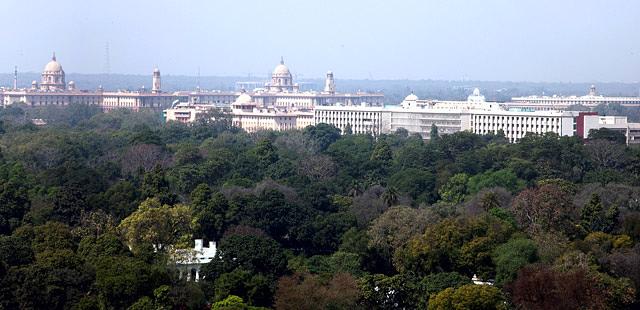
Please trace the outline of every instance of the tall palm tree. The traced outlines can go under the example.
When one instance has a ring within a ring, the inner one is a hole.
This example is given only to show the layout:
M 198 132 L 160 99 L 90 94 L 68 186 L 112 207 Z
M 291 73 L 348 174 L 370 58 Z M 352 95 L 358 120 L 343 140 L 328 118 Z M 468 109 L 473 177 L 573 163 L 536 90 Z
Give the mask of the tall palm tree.
M 382 195 L 382 198 L 385 203 L 388 207 L 390 207 L 398 202 L 398 191 L 395 187 L 391 186 L 390 186 L 385 189 L 385 190 Z

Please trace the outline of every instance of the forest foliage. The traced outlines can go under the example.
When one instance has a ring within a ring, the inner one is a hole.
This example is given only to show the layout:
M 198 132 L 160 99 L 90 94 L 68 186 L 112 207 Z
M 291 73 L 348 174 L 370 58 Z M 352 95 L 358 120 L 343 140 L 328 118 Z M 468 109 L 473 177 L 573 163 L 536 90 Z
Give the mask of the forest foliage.
M 640 149 L 626 146 L 611 132 L 594 132 L 589 140 L 550 134 L 526 137 L 512 145 L 500 134 L 481 136 L 466 132 L 440 136 L 429 143 L 403 130 L 379 137 L 345 134 L 325 123 L 297 131 L 247 133 L 231 126 L 225 117 L 189 125 L 162 122 L 154 113 L 115 111 L 106 114 L 86 105 L 37 109 L 11 107 L 0 110 L 0 309 L 36 308 L 67 309 L 470 309 L 631 309 L 640 306 Z M 192 282 L 180 277 L 174 261 L 176 250 L 192 247 L 195 237 L 217 242 L 218 252 L 212 261 L 201 268 L 202 281 Z M 26 120 L 45 115 L 50 124 L 38 128 Z M 474 285 L 470 279 L 475 276 L 494 285 Z

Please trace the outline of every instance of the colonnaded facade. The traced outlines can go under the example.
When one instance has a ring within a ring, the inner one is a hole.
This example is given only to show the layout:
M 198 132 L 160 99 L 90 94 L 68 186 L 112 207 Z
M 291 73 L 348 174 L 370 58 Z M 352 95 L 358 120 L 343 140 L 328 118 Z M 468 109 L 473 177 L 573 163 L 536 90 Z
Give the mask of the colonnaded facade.
M 258 88 L 241 92 L 215 91 L 205 91 L 198 89 L 194 91 L 179 91 L 171 93 L 162 92 L 161 71 L 157 68 L 153 70 L 151 91 L 142 90 L 136 91 L 106 91 L 101 87 L 95 90 L 79 90 L 74 81 L 66 82 L 66 74 L 54 53 L 50 62 L 46 64 L 43 70 L 40 82 L 32 81 L 31 88 L 17 89 L 17 69 L 15 73 L 13 88 L 0 88 L 0 101 L 5 106 L 21 103 L 34 107 L 43 106 L 65 106 L 71 104 L 79 104 L 96 105 L 107 111 L 120 108 L 130 109 L 136 111 L 148 109 L 161 110 L 169 108 L 176 101 L 189 103 L 193 105 L 213 105 L 221 107 L 229 107 L 242 94 L 246 92 L 259 107 L 272 107 L 284 109 L 310 110 L 319 105 L 330 105 L 338 103 L 352 105 L 366 104 L 380 106 L 384 104 L 384 95 L 380 93 L 367 93 L 363 92 L 349 93 L 341 93 L 336 91 L 334 76 L 332 72 L 327 73 L 324 89 L 320 91 L 300 91 L 298 84 L 294 83 L 293 76 L 283 60 L 274 68 L 270 82 L 264 84 L 264 88 Z
M 340 104 L 349 106 L 365 104 L 373 106 L 384 106 L 384 93 L 357 92 L 353 93 L 342 93 L 337 91 L 333 72 L 329 71 L 326 74 L 324 88 L 320 91 L 300 91 L 299 85 L 294 82 L 292 74 L 282 59 L 272 72 L 270 82 L 264 83 L 263 87 L 251 89 L 245 89 L 239 92 L 219 91 L 205 91 L 198 89 L 194 91 L 180 91 L 175 93 L 188 98 L 188 103 L 192 105 L 214 105 L 220 107 L 228 107 L 242 94 L 248 94 L 256 105 L 262 107 L 272 107 L 305 110 L 311 110 L 317 106 Z
M 107 111 L 122 108 L 138 111 L 151 109 L 159 111 L 170 106 L 172 102 L 180 98 L 180 94 L 164 93 L 161 88 L 161 74 L 157 67 L 153 72 L 151 92 L 143 91 L 106 91 L 101 87 L 95 90 L 78 90 L 74 81 L 65 82 L 65 73 L 55 54 L 43 70 L 40 83 L 33 81 L 30 88 L 17 89 L 17 72 L 14 73 L 14 85 L 12 89 L 0 89 L 0 99 L 4 106 L 21 103 L 31 107 L 48 106 L 63 106 L 74 104 L 96 105 Z

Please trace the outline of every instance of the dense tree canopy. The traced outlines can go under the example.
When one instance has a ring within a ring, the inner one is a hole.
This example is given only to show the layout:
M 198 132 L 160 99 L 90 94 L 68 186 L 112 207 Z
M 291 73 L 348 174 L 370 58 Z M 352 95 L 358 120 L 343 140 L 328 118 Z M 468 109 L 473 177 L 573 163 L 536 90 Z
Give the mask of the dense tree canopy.
M 501 133 L 483 136 L 467 132 L 444 134 L 433 127 L 433 139 L 426 141 L 404 130 L 374 137 L 321 124 L 298 131 L 247 133 L 232 126 L 225 114 L 190 125 L 163 122 L 157 113 L 118 111 L 103 113 L 89 106 L 34 108 L 11 106 L 0 111 L 0 309 L 40 308 L 63 309 L 475 309 L 631 309 L 640 307 L 640 149 L 626 146 L 617 132 L 594 130 L 586 140 L 552 134 L 525 136 L 519 143 L 509 144 Z M 217 253 L 211 262 L 200 267 L 200 282 L 187 281 L 175 267 L 175 250 L 192 247 L 194 238 L 217 242 Z M 25 115 L 48 119 L 47 125 L 38 127 L 26 122 Z M 473 276 L 494 285 L 473 285 Z

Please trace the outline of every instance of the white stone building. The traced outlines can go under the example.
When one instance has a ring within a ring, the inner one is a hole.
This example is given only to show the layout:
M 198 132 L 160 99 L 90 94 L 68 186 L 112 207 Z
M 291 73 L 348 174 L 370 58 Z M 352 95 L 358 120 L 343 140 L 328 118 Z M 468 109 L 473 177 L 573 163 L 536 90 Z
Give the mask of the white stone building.
M 386 132 L 385 128 L 390 126 L 384 122 L 385 107 L 355 106 L 343 106 L 317 106 L 314 111 L 314 122 L 316 125 L 322 123 L 330 124 L 340 129 L 344 133 L 347 127 L 351 127 L 352 134 L 369 134 L 376 136 Z
M 248 94 L 241 94 L 238 98 L 232 105 L 231 113 L 232 119 L 232 124 L 237 127 L 241 128 L 248 132 L 255 132 L 261 130 L 266 130 L 281 131 L 297 129 L 303 129 L 308 126 L 314 124 L 313 119 L 313 112 L 310 111 L 298 110 L 294 108 L 283 108 L 270 106 L 262 107 L 256 104 Z
M 312 111 L 304 110 L 299 110 L 295 108 L 284 108 L 271 106 L 263 107 L 255 103 L 250 95 L 243 93 L 238 97 L 229 110 L 233 125 L 243 129 L 248 132 L 255 132 L 261 130 L 283 131 L 297 129 L 303 129 L 308 126 L 314 125 L 314 115 Z M 216 109 L 224 109 L 214 104 L 202 104 L 176 103 L 172 108 L 163 110 L 163 113 L 166 121 L 175 121 L 185 123 L 191 123 L 202 117 L 206 116 L 206 113 Z
M 548 132 L 552 132 L 562 136 L 571 136 L 575 135 L 575 124 L 576 112 L 560 111 L 488 111 L 474 110 L 470 112 L 470 127 L 472 132 L 478 134 L 496 134 L 501 130 L 510 142 L 516 142 L 529 133 L 538 134 L 543 134 Z
M 538 110 L 564 110 L 573 105 L 580 105 L 592 108 L 597 106 L 600 104 L 618 104 L 629 107 L 640 107 L 640 97 L 619 97 L 603 96 L 598 94 L 594 85 L 592 85 L 587 95 L 581 96 L 535 96 L 515 97 L 511 99 L 511 102 L 505 103 L 506 107 L 527 108 Z
M 43 69 L 41 82 L 33 81 L 31 88 L 17 89 L 17 71 L 13 89 L 0 89 L 0 99 L 4 106 L 21 103 L 31 107 L 50 106 L 66 106 L 72 104 L 96 105 L 106 111 L 122 108 L 138 111 L 150 109 L 159 111 L 170 106 L 174 100 L 182 98 L 179 94 L 162 93 L 160 71 L 156 68 L 153 73 L 151 92 L 141 91 L 117 91 L 113 92 L 105 91 L 100 87 L 96 90 L 77 90 L 75 82 L 71 81 L 65 85 L 65 72 L 54 54 L 51 61 Z
M 382 106 L 384 103 L 384 95 L 381 93 L 368 93 L 364 92 L 348 93 L 340 93 L 336 91 L 336 86 L 333 72 L 327 72 L 323 91 L 306 91 L 302 92 L 297 84 L 293 82 L 292 74 L 282 59 L 280 63 L 276 66 L 272 73 L 271 82 L 266 84 L 264 88 L 251 90 L 247 90 L 256 104 L 263 107 L 294 108 L 301 110 L 306 109 L 311 110 L 317 106 L 340 104 L 345 105 L 360 105 L 364 103 L 374 106 Z
M 200 274 L 200 268 L 205 264 L 209 263 L 215 256 L 217 251 L 216 242 L 209 241 L 209 247 L 204 247 L 203 239 L 195 239 L 195 245 L 193 249 L 176 251 L 176 266 L 179 272 L 180 278 L 185 277 L 187 281 L 193 281 L 197 282 L 201 279 Z
M 412 134 L 419 134 L 425 139 L 429 139 L 432 125 L 437 125 L 439 134 L 449 134 L 461 131 L 469 131 L 479 134 L 496 134 L 501 131 L 510 142 L 516 142 L 522 138 L 528 133 L 541 134 L 552 132 L 562 136 L 573 136 L 577 134 L 577 119 L 579 112 L 559 111 L 535 111 L 523 109 L 516 109 L 506 110 L 499 103 L 485 101 L 483 97 L 476 88 L 466 101 L 451 101 L 421 100 L 413 94 L 408 95 L 400 106 L 382 107 L 352 106 L 323 106 L 315 108 L 315 124 L 326 123 L 331 124 L 343 130 L 350 124 L 353 133 L 367 133 L 375 135 L 394 132 L 402 127 Z

